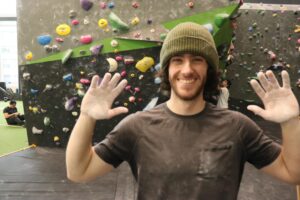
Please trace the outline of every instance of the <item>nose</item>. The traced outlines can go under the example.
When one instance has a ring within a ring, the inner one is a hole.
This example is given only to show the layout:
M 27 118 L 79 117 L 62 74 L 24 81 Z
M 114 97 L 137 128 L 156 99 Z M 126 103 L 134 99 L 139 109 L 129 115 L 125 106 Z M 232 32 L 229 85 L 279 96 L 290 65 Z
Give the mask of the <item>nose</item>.
M 193 69 L 192 71 L 192 66 L 190 61 L 189 60 L 185 60 L 182 66 L 181 71 L 183 74 L 187 74 L 192 73 Z

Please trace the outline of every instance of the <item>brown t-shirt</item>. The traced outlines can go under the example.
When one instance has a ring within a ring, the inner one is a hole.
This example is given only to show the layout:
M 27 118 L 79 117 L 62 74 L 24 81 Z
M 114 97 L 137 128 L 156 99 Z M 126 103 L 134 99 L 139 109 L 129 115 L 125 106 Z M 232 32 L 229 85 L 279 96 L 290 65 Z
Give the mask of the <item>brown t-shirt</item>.
M 169 110 L 165 103 L 164 103 L 148 111 L 138 112 L 123 119 L 107 136 L 103 141 L 95 146 L 96 153 L 105 161 L 116 167 L 123 161 L 128 161 L 138 185 L 138 200 L 147 200 L 191 200 L 201 199 L 218 200 L 236 200 L 244 167 L 244 163 L 248 161 L 258 168 L 264 167 L 274 161 L 281 151 L 280 146 L 264 135 L 262 130 L 250 119 L 238 112 L 222 109 L 207 103 L 203 111 L 195 115 L 185 116 L 178 115 Z

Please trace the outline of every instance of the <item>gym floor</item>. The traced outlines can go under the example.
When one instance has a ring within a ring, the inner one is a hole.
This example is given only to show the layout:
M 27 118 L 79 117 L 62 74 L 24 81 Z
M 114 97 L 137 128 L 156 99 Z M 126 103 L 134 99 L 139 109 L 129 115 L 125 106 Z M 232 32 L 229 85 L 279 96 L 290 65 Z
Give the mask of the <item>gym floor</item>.
M 42 199 L 47 200 L 55 200 L 59 199 L 70 200 L 82 199 L 89 200 L 134 200 L 135 196 L 136 186 L 127 163 L 122 164 L 119 168 L 101 178 L 88 183 L 73 183 L 66 178 L 65 157 L 65 149 L 61 148 L 47 148 L 41 147 L 33 148 L 28 148 L 9 154 L 0 157 L 0 200 L 38 200 Z M 238 198 L 240 200 L 297 200 L 296 187 L 281 182 L 269 176 L 264 174 L 247 163 Z M 280 138 L 280 128 L 278 125 L 260 120 L 256 121 L 263 129 L 267 130 L 266 134 L 274 138 L 277 142 L 281 142 Z

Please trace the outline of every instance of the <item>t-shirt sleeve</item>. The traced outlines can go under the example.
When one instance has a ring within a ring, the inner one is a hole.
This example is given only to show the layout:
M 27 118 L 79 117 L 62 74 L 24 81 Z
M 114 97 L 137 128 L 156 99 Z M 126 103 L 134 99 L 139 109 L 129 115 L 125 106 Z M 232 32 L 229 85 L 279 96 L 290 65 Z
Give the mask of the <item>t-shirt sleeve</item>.
M 3 113 L 8 113 L 8 108 L 6 106 L 3 110 Z
M 254 122 L 247 117 L 243 115 L 241 115 L 239 119 L 240 126 L 241 130 L 241 137 L 244 144 L 245 149 L 246 159 L 249 163 L 253 164 L 255 167 L 259 169 L 272 163 L 279 155 L 281 151 L 281 149 L 280 145 L 275 142 L 270 138 L 264 134 L 262 129 Z
M 107 134 L 106 138 L 102 141 L 94 146 L 94 150 L 101 159 L 117 168 L 123 161 L 129 161 L 132 156 L 132 151 L 136 143 L 137 139 L 137 134 L 135 130 L 135 122 L 134 118 L 135 114 L 131 114 L 123 119 L 111 132 Z

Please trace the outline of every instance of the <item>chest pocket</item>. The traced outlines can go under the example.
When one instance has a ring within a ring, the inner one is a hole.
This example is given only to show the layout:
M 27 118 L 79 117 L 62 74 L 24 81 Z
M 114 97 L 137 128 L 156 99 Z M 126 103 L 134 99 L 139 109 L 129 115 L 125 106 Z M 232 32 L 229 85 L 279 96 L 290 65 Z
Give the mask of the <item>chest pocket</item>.
M 215 143 L 211 143 L 200 148 L 200 151 L 198 155 L 199 163 L 197 173 L 197 177 L 200 179 L 215 179 L 228 176 L 230 171 L 230 170 L 233 160 L 229 159 L 231 158 L 231 151 L 233 144 L 232 142 L 228 142 L 226 143 L 217 144 Z

